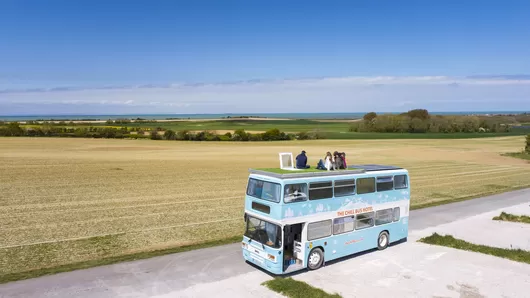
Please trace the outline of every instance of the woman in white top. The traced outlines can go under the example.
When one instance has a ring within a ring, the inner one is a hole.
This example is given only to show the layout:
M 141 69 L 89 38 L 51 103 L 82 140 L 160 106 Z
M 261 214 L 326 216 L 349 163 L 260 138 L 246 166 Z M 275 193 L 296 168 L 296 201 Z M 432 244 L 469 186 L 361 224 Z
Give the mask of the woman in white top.
M 334 159 L 331 153 L 329 152 L 327 152 L 326 155 L 324 162 L 324 164 L 325 168 L 329 171 L 332 167 L 334 163 Z

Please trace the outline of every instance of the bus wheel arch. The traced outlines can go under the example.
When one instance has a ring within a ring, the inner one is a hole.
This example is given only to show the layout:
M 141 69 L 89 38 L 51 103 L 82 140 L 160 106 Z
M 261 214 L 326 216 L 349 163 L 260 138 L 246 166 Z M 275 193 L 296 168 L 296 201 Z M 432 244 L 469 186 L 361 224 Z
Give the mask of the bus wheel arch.
M 315 270 L 321 267 L 324 261 L 324 249 L 319 246 L 312 249 L 309 254 L 308 257 L 307 267 L 311 270 Z
M 379 250 L 383 250 L 387 248 L 390 242 L 390 239 L 388 230 L 383 230 L 379 235 L 377 241 L 377 247 Z

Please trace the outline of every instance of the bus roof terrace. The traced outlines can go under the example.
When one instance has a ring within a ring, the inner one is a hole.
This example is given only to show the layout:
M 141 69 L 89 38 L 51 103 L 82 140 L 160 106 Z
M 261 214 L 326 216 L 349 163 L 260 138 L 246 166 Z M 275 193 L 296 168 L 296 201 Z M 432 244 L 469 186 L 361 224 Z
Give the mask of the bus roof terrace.
M 334 170 L 330 171 L 315 169 L 304 169 L 288 170 L 277 168 L 248 169 L 251 174 L 257 174 L 281 179 L 294 178 L 307 178 L 316 177 L 337 176 L 351 174 L 359 174 L 369 172 L 373 172 L 391 170 L 397 170 L 402 168 L 393 166 L 369 164 L 370 165 L 352 165 L 347 168 L 349 169 Z

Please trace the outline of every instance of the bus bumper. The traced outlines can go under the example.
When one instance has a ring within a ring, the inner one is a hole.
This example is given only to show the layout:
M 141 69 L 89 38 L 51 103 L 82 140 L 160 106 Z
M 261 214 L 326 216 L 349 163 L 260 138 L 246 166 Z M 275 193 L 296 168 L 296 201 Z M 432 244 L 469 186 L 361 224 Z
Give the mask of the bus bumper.
M 243 257 L 246 261 L 259 267 L 273 274 L 277 275 L 281 275 L 283 272 L 283 262 L 279 261 L 275 263 L 266 259 L 260 257 L 255 255 L 255 254 L 250 253 L 247 249 L 243 248 L 242 251 Z

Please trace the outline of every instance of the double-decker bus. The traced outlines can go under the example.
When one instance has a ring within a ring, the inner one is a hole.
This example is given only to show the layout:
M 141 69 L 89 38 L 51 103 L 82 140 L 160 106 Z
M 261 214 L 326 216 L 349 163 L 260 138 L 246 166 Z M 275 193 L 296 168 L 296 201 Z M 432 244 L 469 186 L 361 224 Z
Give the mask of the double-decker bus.
M 293 171 L 274 169 L 250 169 L 245 199 L 245 218 L 246 227 L 242 243 L 243 256 L 246 261 L 256 265 L 274 274 L 280 275 L 307 268 L 314 271 L 325 262 L 375 248 L 383 250 L 391 243 L 405 239 L 408 235 L 408 221 L 410 201 L 410 185 L 408 171 L 398 167 L 378 165 L 354 165 L 345 170 L 325 171 L 305 170 Z

